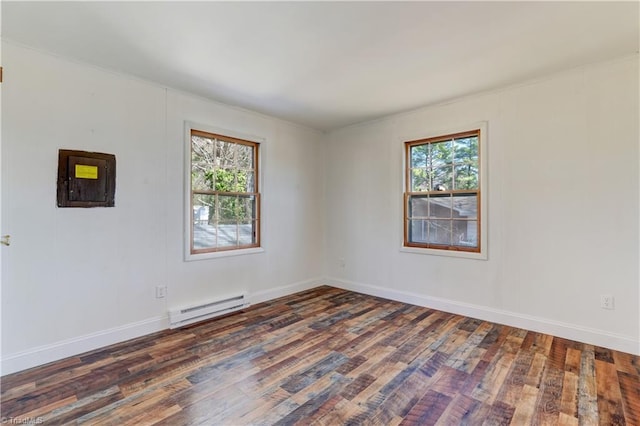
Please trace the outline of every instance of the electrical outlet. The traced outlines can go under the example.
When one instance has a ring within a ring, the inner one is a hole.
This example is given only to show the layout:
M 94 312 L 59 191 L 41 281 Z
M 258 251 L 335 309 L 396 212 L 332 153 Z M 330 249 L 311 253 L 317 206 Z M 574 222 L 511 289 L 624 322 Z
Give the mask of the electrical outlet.
M 339 260 L 339 264 L 340 268 L 345 268 L 346 263 L 344 258 L 340 258 Z
M 602 295 L 600 296 L 601 308 L 606 309 L 613 310 L 614 308 L 614 297 L 611 295 Z
M 166 286 L 157 286 L 156 289 L 156 298 L 162 298 L 166 297 L 166 294 L 167 290 Z

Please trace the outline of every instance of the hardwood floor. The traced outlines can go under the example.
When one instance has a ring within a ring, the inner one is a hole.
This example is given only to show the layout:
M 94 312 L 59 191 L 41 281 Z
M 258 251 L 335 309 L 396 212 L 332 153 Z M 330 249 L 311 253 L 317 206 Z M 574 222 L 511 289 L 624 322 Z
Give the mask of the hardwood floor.
M 328 287 L 322 287 L 251 307 L 245 311 L 182 329 L 157 333 L 1 378 L 3 422 L 54 424 L 136 425 L 143 424 L 172 425 L 200 424 L 205 425 L 392 425 L 396 424 L 481 425 L 640 425 L 640 357 L 581 343 Z

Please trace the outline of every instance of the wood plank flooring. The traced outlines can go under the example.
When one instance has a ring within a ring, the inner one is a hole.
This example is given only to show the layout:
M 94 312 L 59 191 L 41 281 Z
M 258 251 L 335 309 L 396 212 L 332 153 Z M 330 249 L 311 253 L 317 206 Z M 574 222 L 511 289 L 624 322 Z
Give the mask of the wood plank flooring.
M 251 307 L 244 311 L 179 330 L 161 332 L 8 376 L 1 379 L 1 413 L 3 422 L 53 424 L 124 425 L 472 425 L 640 425 L 640 358 L 632 355 L 533 332 L 328 287 L 322 287 Z

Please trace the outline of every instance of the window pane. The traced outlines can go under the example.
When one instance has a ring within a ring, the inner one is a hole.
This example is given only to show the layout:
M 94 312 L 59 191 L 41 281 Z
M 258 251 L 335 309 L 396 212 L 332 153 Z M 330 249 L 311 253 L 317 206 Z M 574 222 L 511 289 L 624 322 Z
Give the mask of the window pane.
M 451 164 L 453 160 L 453 148 L 452 141 L 445 141 L 443 142 L 431 143 L 430 162 L 429 166 L 436 167 L 440 167 L 446 165 Z
M 478 189 L 478 170 L 476 165 L 466 164 L 462 165 L 455 165 L 455 189 Z
M 409 202 L 409 208 L 408 215 L 410 218 L 417 217 L 421 217 L 426 218 L 428 215 L 428 202 L 429 200 L 427 196 L 411 196 Z
M 417 220 L 410 220 L 408 224 L 409 228 L 409 241 L 416 243 L 426 243 L 428 235 L 428 226 L 429 220 L 419 219 Z
M 436 218 L 452 218 L 452 200 L 451 195 L 447 194 L 446 196 L 437 196 L 437 195 L 429 197 L 429 216 Z
M 193 245 L 194 249 L 212 248 L 216 246 L 216 240 L 215 195 L 194 194 L 193 199 Z
M 256 219 L 257 212 L 256 207 L 256 196 L 239 196 L 238 198 L 237 217 L 239 222 L 245 222 L 252 221 Z
M 255 173 L 252 171 L 247 171 L 246 174 L 246 192 L 254 192 L 256 191 L 255 182 Z
M 234 192 L 254 192 L 254 172 L 250 171 L 243 170 L 239 170 L 236 174 L 236 184 L 234 188 L 233 187 Z
M 192 136 L 191 141 L 191 162 L 192 166 L 191 169 L 192 189 L 212 189 L 213 186 L 211 170 L 213 169 L 214 161 L 214 143 L 211 139 L 198 136 Z
M 254 230 L 256 225 L 255 226 L 255 221 L 242 221 L 239 225 L 239 245 L 248 245 L 256 243 Z
M 214 150 L 215 146 L 213 139 L 196 136 L 192 136 L 191 140 L 192 156 L 192 162 L 198 162 L 200 161 L 208 163 L 212 163 L 215 156 Z
M 427 165 L 427 158 L 428 144 L 423 145 L 411 146 L 411 167 L 415 168 L 418 167 L 425 168 Z
M 191 185 L 194 190 L 204 190 L 213 188 L 213 174 L 208 163 L 202 162 L 193 162 L 191 170 Z
M 219 191 L 228 192 L 236 192 L 237 187 L 238 187 L 236 179 L 236 171 L 233 169 L 216 169 L 214 174 L 215 184 L 215 190 Z
M 193 235 L 193 248 L 197 250 L 211 248 L 216 248 L 216 227 L 212 225 L 208 225 L 194 224 Z
M 453 198 L 453 218 L 468 218 L 475 219 L 477 218 L 478 204 L 477 194 L 455 194 Z
M 221 221 L 218 227 L 218 247 L 229 247 L 238 245 L 238 225 L 236 222 L 226 221 Z
M 474 247 L 474 248 L 478 246 L 478 225 L 477 221 L 459 221 L 453 220 L 453 236 L 454 234 L 453 244 L 454 246 L 463 247 Z
M 218 198 L 219 205 L 218 218 L 220 222 L 237 222 L 240 210 L 240 205 L 239 200 L 237 196 L 229 196 L 219 195 Z
M 215 220 L 215 195 L 193 194 L 193 211 L 194 223 L 213 223 Z
M 421 168 L 415 168 L 411 170 L 412 174 L 411 191 L 415 192 L 424 191 L 428 191 L 430 187 L 429 182 L 429 177 L 427 169 Z
M 478 159 L 478 140 L 477 136 L 471 137 L 456 139 L 454 143 L 455 161 L 457 163 L 468 162 L 477 163 Z
M 432 180 L 433 190 L 440 190 L 445 191 L 453 189 L 452 183 L 453 177 L 453 170 L 451 165 L 447 167 L 441 167 L 433 169 L 432 174 Z
M 233 143 L 219 140 L 216 140 L 216 157 L 217 165 L 221 167 L 235 167 L 236 153 L 238 144 Z
M 430 220 L 429 223 L 429 230 L 428 243 L 435 244 L 447 245 L 451 245 L 451 233 L 452 221 L 448 220 Z
M 254 150 L 252 146 L 237 144 L 237 167 L 241 169 L 254 169 L 253 160 L 253 154 Z

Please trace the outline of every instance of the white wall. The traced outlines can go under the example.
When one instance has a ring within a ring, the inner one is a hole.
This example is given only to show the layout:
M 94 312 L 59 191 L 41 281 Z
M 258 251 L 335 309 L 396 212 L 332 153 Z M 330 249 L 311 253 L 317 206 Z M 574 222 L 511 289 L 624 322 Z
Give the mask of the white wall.
M 326 208 L 327 222 L 325 270 L 334 285 L 537 330 L 640 354 L 639 279 L 639 203 L 638 56 L 564 72 L 538 81 L 342 129 L 327 136 Z M 488 121 L 489 189 L 484 198 L 488 204 L 488 261 L 401 252 L 402 236 L 403 141 L 482 121 Z M 612 294 L 615 298 L 615 311 L 600 309 L 600 294 Z
M 322 274 L 323 198 L 323 149 L 317 132 L 268 117 L 193 97 L 148 83 L 20 47 L 5 41 L 2 47 L 4 78 L 2 97 L 2 232 L 12 234 L 12 244 L 2 254 L 2 370 L 3 374 L 167 327 L 166 313 L 168 308 L 241 290 L 247 291 L 254 302 L 315 285 Z M 263 138 L 263 253 L 189 262 L 183 262 L 184 170 L 184 124 L 186 120 Z M 60 148 L 114 153 L 117 159 L 116 207 L 112 208 L 56 208 L 57 155 Z M 168 298 L 155 299 L 155 289 L 159 284 L 168 286 Z

